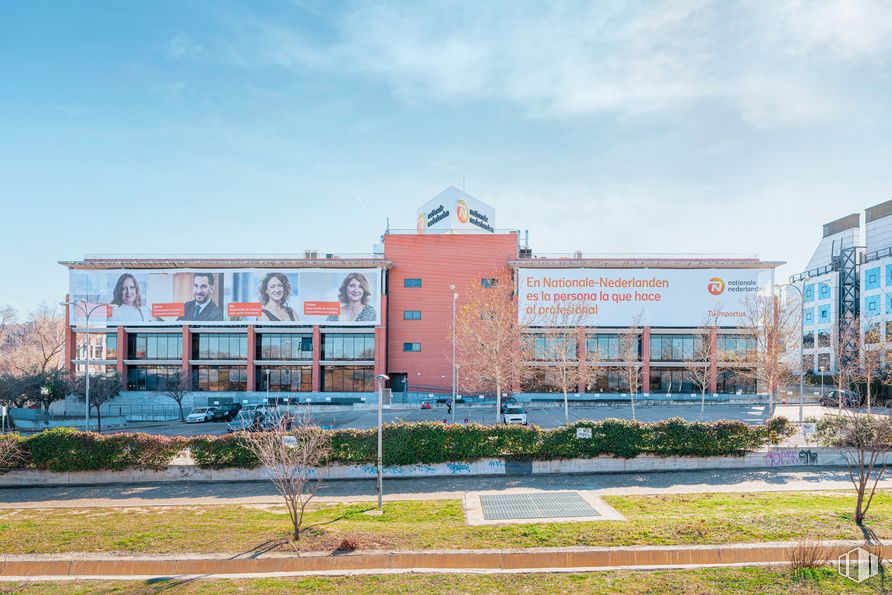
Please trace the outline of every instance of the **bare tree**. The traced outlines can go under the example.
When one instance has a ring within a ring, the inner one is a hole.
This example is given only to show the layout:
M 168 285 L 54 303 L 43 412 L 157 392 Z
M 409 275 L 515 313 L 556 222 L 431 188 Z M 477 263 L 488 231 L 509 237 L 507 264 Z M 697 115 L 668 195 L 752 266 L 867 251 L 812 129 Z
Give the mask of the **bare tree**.
M 0 368 L 13 373 L 45 372 L 51 369 L 62 367 L 65 338 L 65 323 L 63 313 L 57 308 L 42 304 L 39 308 L 31 313 L 28 320 L 17 328 L 7 330 L 7 341 L 0 352 Z
M 585 360 L 579 358 L 578 329 L 585 326 L 590 317 L 591 305 L 586 303 L 567 303 L 556 306 L 553 312 L 536 318 L 535 325 L 544 327 L 541 335 L 541 354 L 535 348 L 532 359 L 541 367 L 545 383 L 562 391 L 564 408 L 565 424 L 569 425 L 569 393 L 577 392 L 580 381 L 586 378 L 588 367 Z
M 97 432 L 101 432 L 101 407 L 115 398 L 122 391 L 122 384 L 120 379 L 117 374 L 112 375 L 90 375 L 90 395 L 89 408 L 96 410 Z M 82 402 L 86 402 L 86 392 L 85 377 L 82 376 L 76 379 L 73 384 L 73 388 L 72 392 L 76 394 Z
M 757 388 L 761 387 L 766 390 L 769 398 L 769 416 L 773 415 L 777 391 L 783 382 L 792 378 L 791 356 L 798 347 L 799 342 L 797 325 L 799 306 L 794 308 L 788 302 L 769 295 L 749 295 L 743 301 L 740 325 L 742 331 L 755 339 L 756 346 L 752 352 L 736 355 L 733 360 L 740 364 L 738 368 L 740 375 L 753 381 Z
M 178 375 L 172 384 L 169 384 L 167 389 L 164 394 L 176 402 L 178 406 L 180 421 L 185 421 L 184 412 L 182 403 L 184 399 L 192 390 L 191 384 L 187 378 Z
M 331 450 L 329 435 L 317 426 L 310 425 L 308 416 L 304 417 L 296 421 L 283 417 L 271 431 L 244 434 L 244 440 L 247 447 L 258 459 L 263 467 L 269 472 L 271 480 L 285 502 L 293 528 L 292 538 L 296 541 L 300 539 L 303 522 L 307 506 L 315 495 L 324 474 L 326 462 Z
M 823 444 L 840 448 L 845 456 L 851 481 L 857 492 L 855 515 L 855 523 L 861 526 L 872 502 L 879 482 L 885 473 L 888 465 L 889 452 L 892 448 L 892 417 L 864 414 L 847 410 L 844 414 L 836 416 L 825 416 L 819 421 L 818 432 L 819 439 Z
M 462 372 L 460 380 L 462 390 L 471 391 L 496 389 L 496 416 L 500 411 L 503 391 L 519 383 L 527 369 L 521 337 L 521 326 L 514 297 L 513 279 L 509 270 L 503 269 L 487 285 L 471 283 L 462 294 L 464 302 L 456 312 L 456 358 Z
M 17 313 L 15 309 L 9 306 L 5 306 L 0 308 L 0 350 L 4 344 L 5 345 L 8 336 L 13 327 L 14 328 L 17 317 Z
M 712 361 L 717 357 L 715 344 L 712 339 L 718 324 L 718 316 L 708 314 L 704 317 L 699 328 L 694 332 L 694 347 L 691 359 L 684 362 L 693 384 L 700 391 L 701 399 L 700 418 L 703 419 L 705 411 L 705 395 L 709 388 L 712 377 Z
M 23 455 L 18 434 L 10 433 L 0 434 L 0 470 L 8 469 L 13 467 L 23 459 Z
M 865 383 L 865 399 L 867 412 L 871 414 L 873 397 L 873 383 L 883 378 L 883 370 L 888 349 L 881 339 L 879 321 L 868 320 L 863 332 L 860 336 L 860 344 L 861 359 L 859 369 L 859 379 Z
M 627 384 L 630 396 L 632 419 L 636 420 L 636 406 L 635 399 L 638 388 L 641 384 L 642 368 L 639 354 L 641 337 L 640 332 L 643 315 L 643 311 L 635 315 L 631 320 L 627 328 L 622 331 L 619 336 L 619 352 L 624 378 Z
M 860 363 L 858 355 L 854 347 L 860 345 L 860 329 L 858 317 L 848 317 L 840 320 L 838 332 L 831 332 L 831 347 L 836 375 L 835 375 L 839 397 L 838 408 L 841 413 L 843 408 L 843 399 L 841 391 L 849 389 L 854 381 L 859 377 Z

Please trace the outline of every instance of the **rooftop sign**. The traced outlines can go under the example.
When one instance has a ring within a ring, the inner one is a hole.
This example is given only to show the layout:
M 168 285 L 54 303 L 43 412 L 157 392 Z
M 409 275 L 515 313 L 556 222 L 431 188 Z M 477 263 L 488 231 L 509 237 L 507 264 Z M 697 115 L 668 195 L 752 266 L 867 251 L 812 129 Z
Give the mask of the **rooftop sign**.
M 428 229 L 435 230 L 446 230 L 466 232 L 484 232 L 493 233 L 495 228 L 495 213 L 494 208 L 464 192 L 452 186 L 418 208 L 416 214 L 416 229 L 419 234 L 425 233 Z

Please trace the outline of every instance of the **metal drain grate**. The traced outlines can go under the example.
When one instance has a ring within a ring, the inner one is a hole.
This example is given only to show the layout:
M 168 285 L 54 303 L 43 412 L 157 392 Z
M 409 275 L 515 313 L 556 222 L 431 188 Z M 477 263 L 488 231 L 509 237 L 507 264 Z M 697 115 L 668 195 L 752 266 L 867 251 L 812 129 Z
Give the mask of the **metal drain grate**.
M 480 495 L 480 499 L 485 520 L 533 519 L 579 517 L 597 517 L 602 516 L 575 491 L 558 492 Z

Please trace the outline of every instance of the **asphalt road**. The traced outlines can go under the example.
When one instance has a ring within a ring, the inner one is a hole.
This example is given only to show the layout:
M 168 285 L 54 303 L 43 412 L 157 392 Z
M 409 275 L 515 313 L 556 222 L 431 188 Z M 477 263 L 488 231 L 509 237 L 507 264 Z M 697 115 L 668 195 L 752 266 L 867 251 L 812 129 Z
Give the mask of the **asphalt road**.
M 122 431 L 139 432 L 161 435 L 217 435 L 226 433 L 226 423 L 187 424 L 179 422 L 163 423 L 135 424 Z M 768 418 L 767 405 L 755 405 L 707 404 L 703 421 L 712 421 L 725 419 L 740 420 L 750 424 L 763 423 Z M 313 412 L 312 420 L 326 428 L 371 428 L 377 425 L 377 412 L 365 410 L 336 412 Z M 700 420 L 700 405 L 643 405 L 636 408 L 636 417 L 639 421 L 652 422 L 680 416 L 688 420 Z M 632 419 L 631 408 L 627 405 L 589 407 L 570 407 L 570 420 L 600 420 L 609 418 Z M 444 407 L 430 410 L 385 410 L 384 415 L 385 423 L 400 421 L 423 421 L 452 422 L 452 418 Z M 564 424 L 564 413 L 561 407 L 527 409 L 529 422 L 544 428 L 552 428 Z M 455 422 L 493 424 L 497 420 L 494 411 L 489 409 L 458 407 L 455 413 Z M 792 419 L 798 419 L 798 406 L 777 407 L 776 413 Z M 807 406 L 805 416 L 823 415 L 827 409 L 816 406 Z

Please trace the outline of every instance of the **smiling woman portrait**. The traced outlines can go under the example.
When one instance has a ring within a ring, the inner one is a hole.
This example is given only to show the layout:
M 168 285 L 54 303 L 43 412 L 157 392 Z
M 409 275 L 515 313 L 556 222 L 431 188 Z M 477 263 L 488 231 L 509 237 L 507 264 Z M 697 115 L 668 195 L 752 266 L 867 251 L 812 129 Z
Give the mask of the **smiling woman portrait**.
M 266 274 L 260 284 L 259 291 L 259 297 L 262 308 L 260 320 L 265 321 L 293 321 L 297 319 L 293 309 L 286 303 L 292 292 L 292 286 L 286 275 L 282 273 L 275 272 Z
M 326 321 L 356 322 L 365 321 L 372 322 L 376 320 L 376 309 L 369 303 L 371 296 L 369 281 L 363 273 L 353 272 L 346 276 L 339 289 L 338 299 L 341 305 L 339 316 L 327 316 Z
M 123 273 L 118 279 L 114 289 L 111 304 L 118 306 L 113 309 L 110 319 L 119 322 L 141 322 L 151 320 L 150 312 L 144 303 L 139 284 L 132 273 Z

